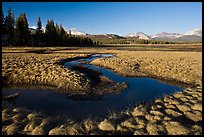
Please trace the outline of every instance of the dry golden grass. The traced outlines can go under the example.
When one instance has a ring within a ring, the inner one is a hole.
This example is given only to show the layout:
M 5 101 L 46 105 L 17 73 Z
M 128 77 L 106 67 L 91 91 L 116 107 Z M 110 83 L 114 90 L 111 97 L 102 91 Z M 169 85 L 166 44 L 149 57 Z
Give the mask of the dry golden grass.
M 177 52 L 155 51 L 125 51 L 123 52 L 117 52 L 117 57 L 115 58 L 102 58 L 92 61 L 92 64 L 102 66 L 108 68 L 110 68 L 115 71 L 121 75 L 130 76 L 145 76 L 152 77 L 186 83 L 194 85 L 201 85 L 202 83 L 202 53 L 200 52 Z
M 88 90 L 90 82 L 83 74 L 72 70 L 70 70 L 60 65 L 57 65 L 56 62 L 62 59 L 68 58 L 72 58 L 78 56 L 84 57 L 85 55 L 81 54 L 77 55 L 57 54 L 44 54 L 24 53 L 20 53 L 16 54 L 12 53 L 7 53 L 2 55 L 2 75 L 4 79 L 3 79 L 4 84 L 20 83 L 27 84 L 41 84 L 54 86 L 58 88 L 59 89 L 63 89 L 67 90 L 68 89 L 73 92 L 75 92 L 85 90 L 83 91 Z
M 92 89 L 91 81 L 85 74 L 66 68 L 62 65 L 59 65 L 60 61 L 77 57 L 86 57 L 91 54 L 84 54 L 83 52 L 79 53 L 73 54 L 68 50 L 64 50 L 64 48 L 51 48 L 53 47 L 45 48 L 39 48 L 4 48 L 1 50 L 5 53 L 2 54 L 2 70 L 3 82 L 5 85 L 18 84 L 42 85 L 49 86 L 53 86 L 49 88 L 54 88 L 61 92 L 67 93 L 71 96 L 72 95 L 87 95 L 91 92 L 101 95 L 107 93 L 116 93 L 127 86 L 123 83 L 119 84 L 119 83 L 112 82 L 107 79 L 101 77 L 101 82 L 97 88 Z M 97 49 L 91 49 L 93 53 Z M 41 53 L 44 49 L 46 54 Z M 59 49 L 63 52 L 57 53 Z M 28 52 L 31 51 L 31 53 L 21 53 L 24 52 Z M 36 54 L 35 51 L 41 51 Z M 75 52 L 79 51 L 74 49 Z M 18 53 L 12 53 L 16 51 Z M 105 87 L 104 85 L 110 85 Z M 83 51 L 87 49 L 81 50 Z
M 117 54 L 117 58 L 111 58 L 97 59 L 91 62 L 94 64 L 110 68 L 118 73 L 122 75 L 135 76 L 145 76 L 158 77 L 162 79 L 166 79 L 183 82 L 199 86 L 188 88 L 181 92 L 177 92 L 173 94 L 160 99 L 133 107 L 132 109 L 125 110 L 120 113 L 114 113 L 114 116 L 108 116 L 104 119 L 99 120 L 89 119 L 79 122 L 72 121 L 70 122 L 56 122 L 54 118 L 47 117 L 39 113 L 24 109 L 25 108 L 18 108 L 6 102 L 2 102 L 2 135 L 15 134 L 37 134 L 64 135 L 93 134 L 124 134 L 147 135 L 166 135 L 164 134 L 173 135 L 177 134 L 190 135 L 202 135 L 202 57 L 201 52 L 177 52 L 155 51 L 134 51 L 97 49 L 91 48 L 84 48 L 81 50 L 69 50 L 61 49 L 53 52 L 53 54 L 31 54 L 21 53 L 17 55 L 8 53 L 2 55 L 2 76 L 8 78 L 8 83 L 16 83 L 24 81 L 30 83 L 37 81 L 33 79 L 39 79 L 36 84 L 43 83 L 50 84 L 55 86 L 60 85 L 48 80 L 51 78 L 45 76 L 52 76 L 57 74 L 59 78 L 53 79 L 59 81 L 68 81 L 72 87 L 74 84 L 70 78 L 74 78 L 76 83 L 83 81 L 80 88 L 83 88 L 85 84 L 89 85 L 89 81 L 83 76 L 83 74 L 71 71 L 55 64 L 56 61 L 66 58 L 70 58 L 78 56 L 85 56 L 85 53 L 110 53 Z M 45 80 L 44 82 L 40 82 L 43 76 Z M 5 50 L 9 53 L 9 48 Z M 40 74 L 39 76 L 35 74 Z

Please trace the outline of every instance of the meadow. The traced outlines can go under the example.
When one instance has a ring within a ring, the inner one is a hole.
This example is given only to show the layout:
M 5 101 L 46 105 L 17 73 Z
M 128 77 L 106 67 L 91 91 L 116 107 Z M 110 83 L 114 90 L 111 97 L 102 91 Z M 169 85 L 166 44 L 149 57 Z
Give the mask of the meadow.
M 102 47 L 69 47 L 65 48 L 55 47 L 57 48 L 49 47 L 44 48 L 38 47 L 2 47 L 2 76 L 3 86 L 8 87 L 16 84 L 33 85 L 44 85 L 56 91 L 70 96 L 87 97 L 103 96 L 105 94 L 109 93 L 113 94 L 118 93 L 123 89 L 128 87 L 123 83 L 117 83 L 92 71 L 96 74 L 91 77 L 83 73 L 69 69 L 63 66 L 63 63 L 79 58 L 84 58 L 94 54 L 110 53 L 117 56 L 113 58 L 99 58 L 89 62 L 96 66 L 107 68 L 120 75 L 128 77 L 148 77 L 179 84 L 185 84 L 186 88 L 181 92 L 176 92 L 171 95 L 156 99 L 152 101 L 138 104 L 118 113 L 113 112 L 105 118 L 92 119 L 88 118 L 81 121 L 75 121 L 70 118 L 64 119 L 49 117 L 45 115 L 41 112 L 33 111 L 29 109 L 18 107 L 7 101 L 2 100 L 2 135 L 12 135 L 16 134 L 29 135 L 80 135 L 85 134 L 98 135 L 124 135 L 128 134 L 141 135 L 193 135 L 202 134 L 202 45 L 185 44 L 181 45 L 174 44 L 174 45 L 106 45 Z M 97 84 L 93 81 L 100 79 Z

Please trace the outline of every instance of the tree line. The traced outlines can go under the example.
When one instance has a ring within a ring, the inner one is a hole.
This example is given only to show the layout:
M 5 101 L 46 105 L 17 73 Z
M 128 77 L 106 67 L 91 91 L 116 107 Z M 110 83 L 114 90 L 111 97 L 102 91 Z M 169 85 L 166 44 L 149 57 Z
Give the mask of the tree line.
M 86 37 L 81 37 L 73 35 L 67 33 L 61 24 L 59 26 L 57 23 L 55 24 L 53 19 L 49 19 L 47 22 L 46 27 L 44 32 L 42 28 L 42 23 L 40 17 L 38 17 L 37 22 L 37 27 L 38 28 L 34 29 L 29 28 L 28 19 L 27 21 L 26 14 L 24 13 L 20 13 L 19 17 L 15 20 L 14 12 L 13 14 L 10 7 L 9 7 L 7 16 L 5 17 L 2 9 L 2 46 L 90 46 L 97 45 L 97 43 L 92 41 L 90 38 Z
M 97 43 L 101 44 L 99 45 L 106 44 L 176 44 L 176 42 L 169 41 L 153 40 L 148 40 L 140 39 L 137 37 L 133 37 L 135 38 L 129 37 L 131 38 L 126 38 L 122 39 L 122 38 L 113 39 L 105 38 L 107 39 L 102 38 L 104 39 L 100 38 L 92 38 L 92 40 L 97 41 Z
M 132 38 L 130 39 L 131 38 L 121 39 L 103 39 L 91 38 L 95 41 L 97 41 L 98 45 L 109 44 L 202 44 L 202 42 L 188 42 L 176 41 L 172 41 L 156 40 L 146 40 L 137 38 L 133 39 Z

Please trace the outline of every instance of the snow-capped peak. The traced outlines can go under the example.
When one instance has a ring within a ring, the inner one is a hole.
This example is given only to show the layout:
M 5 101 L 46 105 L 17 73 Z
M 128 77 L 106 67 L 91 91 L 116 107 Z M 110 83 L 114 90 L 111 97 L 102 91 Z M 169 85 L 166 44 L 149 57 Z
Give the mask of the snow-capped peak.
M 162 38 L 177 38 L 181 36 L 181 34 L 175 33 L 171 33 L 161 32 L 163 33 L 159 33 L 151 36 L 151 38 L 159 38 L 157 37 Z
M 151 38 L 149 36 L 142 32 L 138 32 L 136 33 L 131 33 L 124 36 L 127 37 L 139 37 L 139 39 L 143 39 L 148 40 Z
M 73 29 L 68 29 L 66 30 L 68 34 L 71 33 L 73 35 L 89 35 L 87 33 L 79 31 L 75 28 L 71 28 Z
M 29 26 L 29 28 L 33 29 L 37 29 L 37 27 L 35 26 Z
M 202 29 L 194 29 L 189 31 L 188 31 L 184 34 L 187 35 L 191 35 L 202 36 Z
M 30 26 L 28 27 L 34 30 L 38 29 L 37 28 L 37 26 Z M 42 31 L 45 32 L 45 27 L 42 26 Z

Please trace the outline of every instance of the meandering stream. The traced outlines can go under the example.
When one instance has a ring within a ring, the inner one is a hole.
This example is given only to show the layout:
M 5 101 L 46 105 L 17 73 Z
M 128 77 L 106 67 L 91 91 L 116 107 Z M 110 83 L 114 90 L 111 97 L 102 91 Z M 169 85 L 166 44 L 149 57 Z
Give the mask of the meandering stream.
M 122 110 L 128 107 L 133 106 L 141 102 L 146 102 L 161 97 L 165 95 L 171 94 L 177 91 L 182 91 L 183 88 L 176 85 L 173 85 L 166 83 L 150 78 L 142 78 L 126 77 L 120 76 L 116 74 L 112 71 L 104 68 L 95 66 L 87 63 L 97 58 L 108 57 L 113 57 L 116 55 L 108 54 L 95 54 L 88 58 L 84 59 L 80 59 L 68 62 L 63 65 L 71 69 L 77 65 L 88 67 L 90 69 L 102 71 L 102 75 L 107 77 L 112 80 L 116 82 L 125 82 L 128 84 L 128 88 L 121 91 L 121 94 L 107 94 L 103 96 L 97 100 L 74 100 L 68 97 L 64 94 L 58 93 L 51 90 L 40 89 L 18 88 L 3 88 L 2 95 L 4 96 L 15 93 L 20 93 L 20 95 L 14 100 L 11 102 L 17 106 L 23 107 L 34 110 L 39 111 L 51 116 L 66 116 L 78 120 L 89 117 L 102 117 L 107 115 L 111 111 L 117 112 Z

